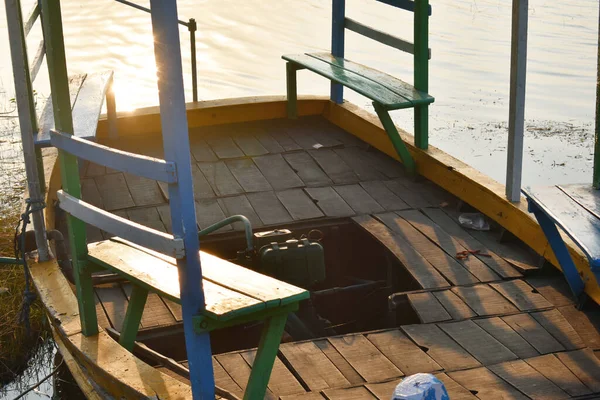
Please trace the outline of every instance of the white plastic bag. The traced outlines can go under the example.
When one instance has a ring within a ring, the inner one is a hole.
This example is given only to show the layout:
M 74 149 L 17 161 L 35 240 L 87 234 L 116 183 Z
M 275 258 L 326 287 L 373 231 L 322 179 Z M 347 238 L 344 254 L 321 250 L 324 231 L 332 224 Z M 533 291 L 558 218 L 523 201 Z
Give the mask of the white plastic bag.
M 419 373 L 410 376 L 402 380 L 396 387 L 391 400 L 450 400 L 449 396 L 443 383 L 433 375 L 424 373 Z

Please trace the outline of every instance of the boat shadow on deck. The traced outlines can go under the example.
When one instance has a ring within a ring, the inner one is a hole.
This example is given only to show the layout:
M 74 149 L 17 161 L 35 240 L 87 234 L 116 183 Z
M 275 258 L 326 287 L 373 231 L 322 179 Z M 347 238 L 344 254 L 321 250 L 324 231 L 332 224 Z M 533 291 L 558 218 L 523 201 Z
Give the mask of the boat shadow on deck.
M 347 226 L 337 234 L 358 235 L 341 256 L 363 261 L 366 269 L 379 267 L 367 262 L 373 249 L 391 259 L 397 275 L 380 298 L 385 317 L 372 324 L 353 324 L 338 329 L 342 335 L 282 344 L 272 373 L 267 398 L 308 399 L 389 398 L 397 381 L 403 376 L 419 372 L 436 373 L 446 384 L 452 399 L 487 398 L 503 395 L 513 398 L 555 399 L 600 394 L 600 364 L 595 351 L 600 350 L 600 313 L 594 304 L 581 312 L 574 307 L 563 278 L 552 270 L 539 270 L 539 259 L 516 241 L 499 243 L 492 232 L 466 231 L 455 221 L 458 199 L 426 180 L 413 181 L 406 175 L 401 164 L 320 117 L 305 117 L 297 121 L 275 120 L 197 128 L 190 131 L 197 223 L 201 229 L 232 215 L 241 214 L 248 217 L 256 231 L 293 226 L 300 231 L 322 226 Z M 81 163 L 82 199 L 96 206 L 165 233 L 171 230 L 167 188 L 158 182 L 114 171 L 94 164 Z M 224 345 L 213 360 L 217 385 L 241 396 L 250 371 L 257 339 L 249 328 L 245 342 L 230 331 L 213 333 L 213 346 L 234 342 L 235 350 Z M 185 365 L 185 349 L 165 343 L 164 338 L 181 336 L 181 306 L 150 293 L 142 319 L 139 339 Z M 99 325 L 121 331 L 132 286 L 125 281 L 95 286 Z M 225 244 L 243 243 L 242 225 L 232 225 L 201 240 L 203 248 L 227 259 L 236 257 Z M 107 143 L 112 147 L 160 158 L 163 154 L 160 134 Z M 106 233 L 88 226 L 89 243 L 109 238 Z M 476 249 L 483 253 L 458 260 L 457 253 Z M 157 368 L 186 382 L 186 378 L 157 363 Z

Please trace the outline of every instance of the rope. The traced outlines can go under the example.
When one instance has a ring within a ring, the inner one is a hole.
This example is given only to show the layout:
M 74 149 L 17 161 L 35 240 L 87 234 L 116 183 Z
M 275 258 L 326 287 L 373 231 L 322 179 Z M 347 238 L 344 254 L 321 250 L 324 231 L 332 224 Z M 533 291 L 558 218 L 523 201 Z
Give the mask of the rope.
M 25 249 L 26 247 L 26 232 L 27 226 L 30 222 L 30 214 L 44 209 L 46 205 L 43 200 L 33 200 L 29 198 L 26 201 L 26 207 L 25 211 L 21 216 L 16 227 L 13 243 L 15 259 L 21 259 L 24 267 L 25 285 L 21 307 L 18 318 L 18 322 L 24 325 L 28 336 L 32 335 L 29 318 L 30 314 L 30 308 L 36 297 L 35 293 L 31 289 L 29 269 L 26 259 Z

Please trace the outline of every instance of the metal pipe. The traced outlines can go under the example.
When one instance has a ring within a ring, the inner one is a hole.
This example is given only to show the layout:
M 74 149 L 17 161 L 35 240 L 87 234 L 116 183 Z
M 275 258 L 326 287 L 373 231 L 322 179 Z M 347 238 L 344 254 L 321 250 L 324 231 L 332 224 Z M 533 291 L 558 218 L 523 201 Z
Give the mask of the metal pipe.
M 385 284 L 385 281 L 369 281 L 367 282 L 358 284 L 344 287 L 335 287 L 318 291 L 311 292 L 311 297 L 316 297 L 332 295 L 342 292 L 347 292 L 370 288 L 379 286 Z
M 198 237 L 209 234 L 223 227 L 231 224 L 235 222 L 243 222 L 244 226 L 248 251 L 253 250 L 252 227 L 250 222 L 246 216 L 240 215 L 233 215 L 206 228 L 200 231 Z
M 151 10 L 148 8 L 126 0 L 114 0 L 125 5 L 127 5 L 133 8 L 143 11 L 147 13 L 151 13 Z M 184 21 L 178 19 L 178 23 L 181 25 L 188 27 L 188 23 Z
M 193 97 L 193 101 L 196 102 L 198 101 L 197 74 L 196 61 L 196 50 L 195 33 L 197 29 L 197 25 L 194 18 L 190 18 L 188 24 L 188 29 L 190 33 L 191 60 Z
M 23 263 L 23 261 L 21 260 L 9 257 L 0 257 L 0 264 L 15 264 L 22 265 Z

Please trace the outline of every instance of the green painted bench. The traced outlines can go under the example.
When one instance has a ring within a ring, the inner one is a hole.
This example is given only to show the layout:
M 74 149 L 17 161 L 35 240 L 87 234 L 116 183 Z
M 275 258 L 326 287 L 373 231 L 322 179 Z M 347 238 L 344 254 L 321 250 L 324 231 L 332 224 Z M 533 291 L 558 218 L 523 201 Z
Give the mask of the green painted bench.
M 425 150 L 428 146 L 428 106 L 435 101 L 428 93 L 428 62 L 430 55 L 428 44 L 428 20 L 431 10 L 427 0 L 377 0 L 383 3 L 410 11 L 414 13 L 414 44 L 397 37 L 367 26 L 345 16 L 345 0 L 333 0 L 332 37 L 332 53 L 314 53 L 283 55 L 282 58 L 287 61 L 286 69 L 287 83 L 287 113 L 289 118 L 297 118 L 297 88 L 296 71 L 306 69 L 331 80 L 331 100 L 339 104 L 343 102 L 343 87 L 347 87 L 372 100 L 374 108 L 394 147 L 409 173 L 416 174 L 416 167 L 413 159 L 405 144 L 401 138 L 390 116 L 389 111 L 411 108 L 415 109 L 414 124 L 415 146 Z M 348 60 L 344 58 L 344 29 L 348 29 L 392 47 L 414 55 L 414 86 L 399 79 L 377 70 Z

